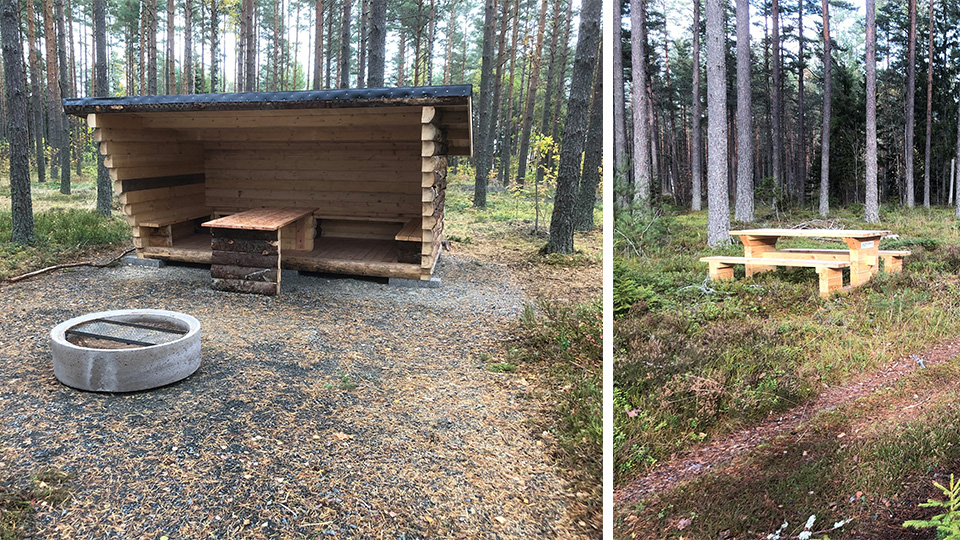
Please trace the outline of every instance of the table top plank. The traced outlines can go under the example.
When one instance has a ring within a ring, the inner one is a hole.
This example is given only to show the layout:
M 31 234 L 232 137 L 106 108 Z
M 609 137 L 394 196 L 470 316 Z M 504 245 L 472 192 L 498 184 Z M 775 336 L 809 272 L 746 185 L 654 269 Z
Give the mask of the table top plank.
M 752 236 L 775 237 L 819 237 L 842 238 L 862 238 L 881 237 L 891 234 L 891 231 L 885 230 L 854 230 L 832 229 L 769 229 L 754 229 L 734 231 L 728 232 L 732 236 Z
M 317 209 L 313 208 L 279 207 L 275 208 L 260 208 L 252 209 L 202 223 L 204 227 L 268 231 L 275 231 L 313 213 Z

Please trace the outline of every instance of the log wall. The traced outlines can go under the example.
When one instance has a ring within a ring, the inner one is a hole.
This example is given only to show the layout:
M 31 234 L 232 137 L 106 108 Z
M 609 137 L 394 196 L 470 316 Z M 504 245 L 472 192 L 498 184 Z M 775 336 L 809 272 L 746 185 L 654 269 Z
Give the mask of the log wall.
M 440 125 L 441 111 L 433 107 L 423 107 L 421 118 L 421 223 L 422 235 L 421 258 L 421 279 L 429 281 L 439 257 L 443 239 L 443 213 L 447 179 L 448 150 L 446 134 Z
M 113 188 L 118 197 L 127 222 L 131 227 L 134 245 L 142 256 L 142 248 L 154 246 L 170 246 L 176 238 L 192 234 L 195 226 L 194 219 L 211 216 L 211 210 L 205 203 L 203 149 L 196 141 L 184 141 L 175 130 L 145 130 L 141 117 L 125 114 L 92 115 L 88 115 L 88 125 L 94 129 L 93 135 L 114 183 Z

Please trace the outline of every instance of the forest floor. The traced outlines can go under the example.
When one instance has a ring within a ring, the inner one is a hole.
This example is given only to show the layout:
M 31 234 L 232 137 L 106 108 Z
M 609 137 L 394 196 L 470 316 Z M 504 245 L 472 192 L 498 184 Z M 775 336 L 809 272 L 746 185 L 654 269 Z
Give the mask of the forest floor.
M 657 249 L 649 237 L 646 264 L 618 257 L 616 297 L 620 299 L 615 362 L 616 453 L 615 526 L 618 538 L 764 539 L 786 521 L 785 538 L 796 538 L 811 514 L 818 517 L 813 530 L 829 530 L 836 521 L 852 519 L 840 529 L 828 531 L 830 538 L 936 538 L 934 531 L 903 528 L 904 520 L 927 519 L 937 511 L 917 504 L 943 495 L 934 485 L 960 470 L 960 395 L 954 382 L 960 371 L 960 327 L 955 319 L 960 293 L 960 261 L 956 226 L 946 211 L 897 211 L 882 214 L 882 226 L 900 234 L 900 239 L 884 241 L 913 251 L 902 275 L 882 275 L 852 293 L 821 300 L 809 273 L 783 271 L 726 284 L 710 284 L 714 294 L 704 295 L 699 285 L 706 272 L 694 262 L 708 251 L 692 234 L 700 215 L 660 216 L 661 223 L 648 227 L 672 238 Z M 865 224 L 845 215 L 828 224 L 840 228 L 868 228 Z M 763 226 L 793 226 L 811 218 L 797 213 Z M 732 255 L 737 245 L 719 250 Z
M 543 366 L 521 364 L 507 373 L 489 367 L 522 344 L 521 314 L 537 298 L 570 304 L 596 301 L 601 291 L 601 231 L 577 235 L 577 255 L 541 258 L 534 252 L 546 239 L 521 218 L 485 225 L 484 212 L 460 208 L 476 226 L 450 216 L 451 228 L 471 237 L 452 241 L 437 270 L 443 284 L 439 289 L 403 289 L 372 280 L 284 274 L 281 295 L 272 298 L 212 291 L 206 269 L 172 265 L 161 269 L 128 267 L 66 269 L 14 284 L 0 284 L 0 376 L 6 383 L 0 390 L 0 507 L 14 494 L 31 494 L 19 507 L 32 513 L 26 528 L 31 537 L 308 538 L 600 538 L 599 481 L 575 465 L 558 442 L 551 396 L 558 382 Z M 130 394 L 85 393 L 65 387 L 53 378 L 47 346 L 49 329 L 60 321 L 88 312 L 139 307 L 170 309 L 195 315 L 203 324 L 203 364 L 193 376 L 164 388 Z

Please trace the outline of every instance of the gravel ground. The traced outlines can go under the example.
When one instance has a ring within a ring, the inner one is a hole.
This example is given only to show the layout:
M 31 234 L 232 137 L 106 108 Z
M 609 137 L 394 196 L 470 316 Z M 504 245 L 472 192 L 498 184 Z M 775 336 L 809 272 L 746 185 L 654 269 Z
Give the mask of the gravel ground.
M 73 498 L 64 508 L 40 508 L 32 538 L 358 538 L 579 538 L 564 511 L 572 496 L 552 458 L 554 448 L 533 432 L 531 419 L 542 405 L 527 397 L 535 391 L 522 377 L 485 371 L 483 356 L 500 354 L 526 299 L 505 266 L 447 254 L 437 269 L 443 283 L 438 289 L 408 289 L 371 281 L 284 273 L 278 298 L 212 291 L 208 269 L 191 267 L 78 269 L 58 272 L 0 289 L 0 465 L 0 483 L 23 485 L 39 470 L 51 466 L 76 475 L 67 485 Z M 201 369 L 184 381 L 156 390 L 130 394 L 87 393 L 65 387 L 53 377 L 47 334 L 58 322 L 90 312 L 129 308 L 169 309 L 191 314 L 202 322 L 203 346 Z

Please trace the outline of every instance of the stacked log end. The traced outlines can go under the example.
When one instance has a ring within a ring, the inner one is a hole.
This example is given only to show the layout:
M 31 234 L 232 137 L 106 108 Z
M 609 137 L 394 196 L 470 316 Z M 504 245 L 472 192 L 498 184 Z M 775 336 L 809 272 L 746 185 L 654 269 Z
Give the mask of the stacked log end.
M 421 182 L 422 194 L 421 237 L 419 255 L 419 261 L 413 258 L 408 262 L 421 263 L 421 280 L 430 280 L 438 259 L 443 238 L 443 210 L 447 184 L 448 148 L 446 135 L 440 125 L 440 111 L 434 107 L 424 107 L 422 115 L 421 144 Z
M 236 229 L 213 228 L 211 275 L 214 289 L 223 291 L 275 295 L 279 293 L 280 273 L 280 248 L 276 231 L 256 231 Z

